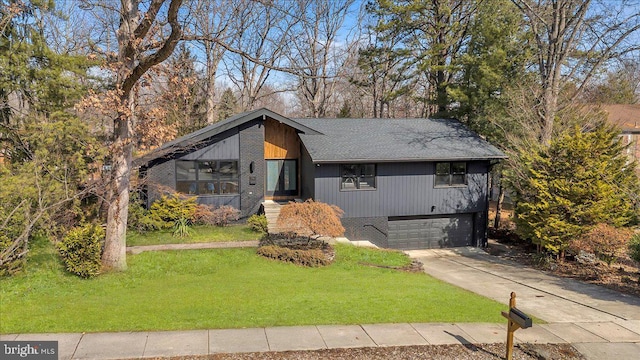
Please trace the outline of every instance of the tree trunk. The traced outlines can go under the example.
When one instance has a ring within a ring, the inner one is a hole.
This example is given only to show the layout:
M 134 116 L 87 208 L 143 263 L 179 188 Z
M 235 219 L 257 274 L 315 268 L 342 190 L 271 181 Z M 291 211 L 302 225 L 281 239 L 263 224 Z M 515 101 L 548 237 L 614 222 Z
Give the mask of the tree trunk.
M 128 212 L 130 179 L 132 164 L 132 153 L 133 147 L 131 135 L 132 114 L 121 113 L 115 125 L 115 137 L 113 146 L 112 171 L 110 186 L 110 196 L 107 217 L 107 224 L 105 246 L 102 258 L 102 265 L 104 271 L 123 271 L 127 269 L 126 256 L 126 236 Z M 134 107 L 134 94 L 132 90 L 123 101 L 127 104 L 126 108 L 133 113 Z
M 211 48 L 215 45 L 206 44 L 207 69 L 206 70 L 207 81 L 206 92 L 206 120 L 209 125 L 217 121 L 215 114 L 216 106 L 215 96 L 216 84 L 215 85 L 217 70 L 220 60 L 215 50 Z
M 550 143 L 553 134 L 554 122 L 556 114 L 558 103 L 558 91 L 556 90 L 557 84 L 552 84 L 547 86 L 544 90 L 543 101 L 542 117 L 541 122 L 541 134 L 540 139 L 542 144 L 547 145 Z
M 496 213 L 494 221 L 494 229 L 498 229 L 500 225 L 501 215 L 502 208 L 505 194 L 504 191 L 504 187 L 503 189 L 502 183 L 500 183 L 499 188 L 499 194 L 496 209 Z

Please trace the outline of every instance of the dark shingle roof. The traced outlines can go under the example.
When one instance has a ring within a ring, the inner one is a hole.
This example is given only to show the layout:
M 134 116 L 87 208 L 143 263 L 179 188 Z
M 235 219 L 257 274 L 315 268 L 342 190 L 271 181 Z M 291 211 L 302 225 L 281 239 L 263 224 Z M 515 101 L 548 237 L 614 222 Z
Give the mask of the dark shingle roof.
M 299 136 L 314 162 L 412 161 L 431 161 L 497 159 L 506 158 L 502 152 L 482 139 L 456 120 L 445 119 L 290 119 L 264 108 L 239 114 L 220 122 L 212 124 L 194 132 L 166 143 L 148 154 L 134 160 L 136 166 L 144 165 L 156 159 L 168 157 L 211 139 L 215 136 L 259 117 L 268 117 L 293 127 L 299 131 Z
M 507 157 L 501 151 L 478 136 L 456 120 L 446 119 L 293 119 L 297 122 L 323 133 L 318 135 L 300 134 L 300 138 L 314 162 L 329 162 L 394 161 L 409 161 L 420 160 L 435 161 L 454 160 L 499 159 Z

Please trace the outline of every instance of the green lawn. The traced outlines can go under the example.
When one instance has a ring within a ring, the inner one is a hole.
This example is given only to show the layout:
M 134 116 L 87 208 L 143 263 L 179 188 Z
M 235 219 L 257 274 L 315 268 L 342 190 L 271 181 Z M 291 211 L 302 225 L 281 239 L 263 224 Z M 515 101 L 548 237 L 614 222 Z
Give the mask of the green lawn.
M 147 252 L 128 257 L 129 269 L 126 273 L 108 274 L 89 280 L 84 280 L 63 272 L 53 250 L 47 241 L 33 242 L 29 268 L 22 275 L 0 280 L 0 333 L 129 331 L 256 327 L 290 325 L 413 322 L 505 322 L 500 313 L 506 306 L 442 282 L 426 275 L 362 265 L 362 263 L 395 266 L 408 262 L 404 256 L 395 252 L 371 250 L 344 245 L 336 245 L 336 263 L 325 268 L 304 268 L 270 260 L 257 256 L 254 249 L 230 249 Z
M 127 230 L 127 246 L 152 245 L 180 243 L 224 242 L 231 241 L 236 241 L 259 240 L 262 234 L 252 230 L 246 225 L 232 225 L 224 227 L 208 226 L 199 225 L 201 226 L 191 226 L 191 236 L 182 238 L 173 236 L 173 230 L 169 229 L 154 231 L 142 234 L 132 230 Z

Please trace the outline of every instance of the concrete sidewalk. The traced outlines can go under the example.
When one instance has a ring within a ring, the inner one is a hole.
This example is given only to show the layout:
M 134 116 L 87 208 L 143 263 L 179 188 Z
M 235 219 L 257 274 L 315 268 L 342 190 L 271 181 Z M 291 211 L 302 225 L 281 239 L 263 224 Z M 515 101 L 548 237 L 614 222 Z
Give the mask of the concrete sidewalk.
M 47 334 L 0 335 L 0 340 L 27 341 L 59 341 L 59 360 L 82 359 L 116 359 L 200 355 L 227 353 L 302 350 L 337 348 L 422 345 L 504 343 L 506 339 L 506 324 L 466 323 L 451 324 L 445 323 L 422 323 L 414 324 L 403 323 L 397 324 L 343 325 L 329 325 L 238 329 L 154 332 Z M 564 323 L 535 326 L 515 333 L 516 343 L 571 343 L 589 359 L 611 358 L 614 353 L 617 360 L 636 359 L 640 351 L 640 321 L 634 321 L 635 331 L 612 322 L 598 323 Z

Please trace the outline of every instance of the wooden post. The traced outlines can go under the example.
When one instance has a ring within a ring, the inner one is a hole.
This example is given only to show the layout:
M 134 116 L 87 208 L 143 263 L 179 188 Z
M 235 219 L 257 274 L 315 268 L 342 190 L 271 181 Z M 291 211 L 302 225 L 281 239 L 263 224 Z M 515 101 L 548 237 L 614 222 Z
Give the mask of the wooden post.
M 513 339 L 514 333 L 518 326 L 514 321 L 508 319 L 508 330 L 507 334 L 506 355 L 506 360 L 512 360 L 513 352 Z M 511 309 L 516 307 L 516 296 L 515 292 L 511 292 L 510 296 L 509 307 Z

